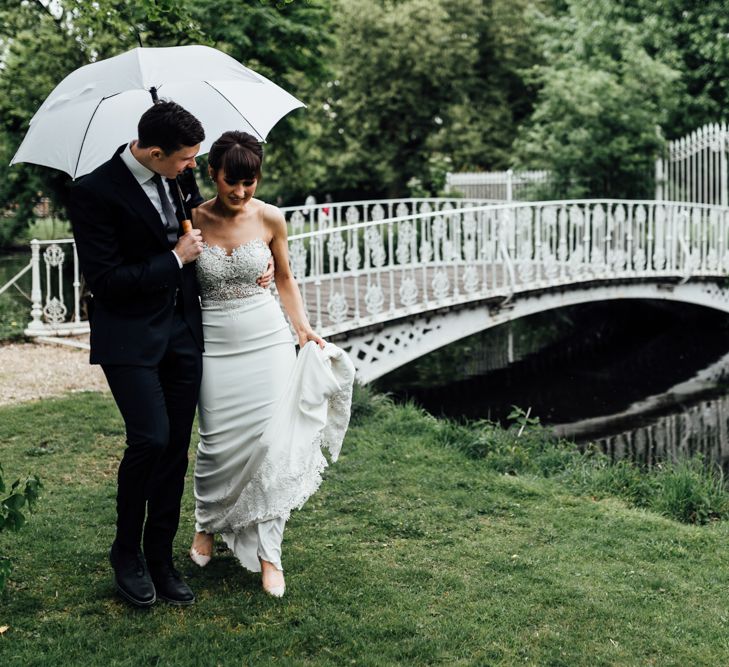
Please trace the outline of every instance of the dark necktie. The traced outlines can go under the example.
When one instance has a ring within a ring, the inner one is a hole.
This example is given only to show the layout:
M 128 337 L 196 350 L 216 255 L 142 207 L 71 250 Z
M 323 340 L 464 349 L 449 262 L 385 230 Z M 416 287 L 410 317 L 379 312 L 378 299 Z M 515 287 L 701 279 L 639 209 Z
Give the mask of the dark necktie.
M 164 214 L 165 224 L 165 229 L 168 241 L 171 247 L 175 246 L 177 242 L 179 225 L 174 208 L 172 206 L 161 178 L 160 174 L 155 173 L 152 179 L 156 186 Z

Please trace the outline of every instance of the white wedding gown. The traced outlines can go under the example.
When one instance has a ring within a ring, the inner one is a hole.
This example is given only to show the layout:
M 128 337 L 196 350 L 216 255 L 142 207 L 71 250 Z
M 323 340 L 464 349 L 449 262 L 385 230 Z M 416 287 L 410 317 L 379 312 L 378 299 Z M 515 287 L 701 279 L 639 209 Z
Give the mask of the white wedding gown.
M 237 247 L 229 257 L 222 248 L 206 245 L 196 264 L 201 296 L 204 338 L 203 371 L 199 403 L 199 441 L 195 467 L 196 530 L 221 535 L 243 566 L 254 572 L 261 571 L 259 557 L 282 569 L 281 548 L 284 526 L 292 509 L 300 508 L 321 482 L 321 473 L 327 464 L 320 448 L 325 445 L 335 461 L 348 424 L 354 368 L 346 353 L 329 343 L 323 350 L 310 341 L 297 358 L 291 332 L 280 307 L 270 291 L 259 287 L 255 281 L 265 270 L 271 254 L 266 242 L 256 239 Z

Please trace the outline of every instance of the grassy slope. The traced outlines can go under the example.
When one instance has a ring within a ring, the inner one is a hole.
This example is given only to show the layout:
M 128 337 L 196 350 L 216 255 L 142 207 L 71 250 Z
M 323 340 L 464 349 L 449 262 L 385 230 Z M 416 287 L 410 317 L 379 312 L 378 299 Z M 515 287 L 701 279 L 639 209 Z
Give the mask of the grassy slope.
M 113 596 L 106 553 L 113 534 L 115 472 L 123 441 L 123 426 L 109 397 L 81 394 L 65 399 L 0 410 L 0 458 L 9 478 L 36 470 L 47 485 L 37 512 L 18 535 L 0 534 L 0 552 L 11 553 L 17 562 L 12 582 L 0 600 L 0 624 L 11 627 L 0 639 L 0 665 L 119 665 L 364 664 L 717 665 L 729 663 L 727 522 L 704 527 L 688 526 L 612 501 L 575 496 L 554 480 L 501 475 L 456 451 L 435 444 L 433 420 L 411 407 L 384 407 L 350 430 L 341 460 L 331 468 L 322 490 L 290 521 L 283 543 L 288 592 L 281 602 L 262 595 L 258 577 L 243 570 L 223 551 L 202 571 L 183 558 L 192 532 L 191 487 L 187 486 L 176 555 L 199 599 L 195 606 L 180 610 L 159 604 L 146 613 L 126 607 Z

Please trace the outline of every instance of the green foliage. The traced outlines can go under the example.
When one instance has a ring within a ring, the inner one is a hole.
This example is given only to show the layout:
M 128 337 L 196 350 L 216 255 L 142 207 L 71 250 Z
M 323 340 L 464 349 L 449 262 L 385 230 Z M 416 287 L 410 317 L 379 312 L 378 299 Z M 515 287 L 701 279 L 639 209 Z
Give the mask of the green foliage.
M 647 51 L 681 74 L 673 87 L 674 103 L 668 111 L 668 117 L 663 127 L 665 135 L 671 139 L 681 137 L 704 124 L 728 120 L 729 82 L 729 15 L 725 0 L 704 0 L 700 3 L 690 3 L 683 0 L 633 0 L 629 2 L 622 0 L 619 4 L 626 20 L 635 24 L 644 36 Z
M 318 86 L 324 71 L 322 50 L 329 40 L 327 28 L 329 1 L 324 0 L 233 3 L 217 0 L 133 0 L 123 3 L 112 0 L 61 0 L 54 2 L 0 0 L 0 48 L 3 64 L 0 80 L 0 206 L 14 205 L 15 215 L 0 224 L 0 246 L 16 240 L 33 216 L 32 210 L 41 195 L 51 196 L 55 217 L 64 217 L 69 178 L 60 172 L 29 164 L 7 166 L 28 127 L 29 121 L 46 96 L 68 73 L 92 61 L 112 56 L 138 46 L 139 40 L 146 46 L 170 46 L 197 43 L 209 44 L 223 50 L 306 100 L 309 89 Z M 306 139 L 309 132 L 300 112 L 283 121 L 272 133 L 266 163 L 266 177 L 260 195 L 274 199 L 282 194 L 303 193 L 313 185 Z
M 15 205 L 15 216 L 1 220 L 0 245 L 6 245 L 15 239 L 33 217 L 33 207 L 43 195 L 51 197 L 54 216 L 65 216 L 68 176 L 55 170 L 28 164 L 7 166 L 27 130 L 31 117 L 53 88 L 70 72 L 92 61 L 112 56 L 138 45 L 138 35 L 150 46 L 164 46 L 201 41 L 202 35 L 181 3 L 174 0 L 132 0 L 123 4 L 112 0 L 101 0 L 91 3 L 84 0 L 63 0 L 51 3 L 33 1 L 0 0 L 0 43 L 3 65 L 0 81 L 0 206 Z
M 674 89 L 679 73 L 650 53 L 646 46 L 642 27 L 625 20 L 618 5 L 608 0 L 568 0 L 566 12 L 558 16 L 539 16 L 545 63 L 532 68 L 530 75 L 540 88 L 534 112 L 522 130 L 515 147 L 521 165 L 552 170 L 557 195 L 572 198 L 591 196 L 638 198 L 652 196 L 654 159 L 664 145 L 656 128 L 665 123 L 677 102 Z
M 474 37 L 474 60 L 461 63 L 452 74 L 457 86 L 456 93 L 442 112 L 443 122 L 427 141 L 429 150 L 448 156 L 452 159 L 451 171 L 496 170 L 507 169 L 511 162 L 512 144 L 522 123 L 530 116 L 537 90 L 524 76 L 522 72 L 543 61 L 537 38 L 539 25 L 530 18 L 533 11 L 546 11 L 547 3 L 541 0 L 471 0 L 460 3 L 447 3 L 451 21 L 455 23 L 461 36 Z
M 699 457 L 672 465 L 665 466 L 663 473 L 659 477 L 661 489 L 652 508 L 663 514 L 687 523 L 695 523 L 704 524 L 712 520 L 727 518 L 729 514 L 729 499 L 720 469 L 715 470 L 709 469 Z
M 658 491 L 655 475 L 648 474 L 630 461 L 626 460 L 611 461 L 608 457 L 597 451 L 590 451 L 588 455 L 573 460 L 570 466 L 563 471 L 561 476 L 574 489 L 594 497 L 618 496 L 633 506 L 647 508 Z
M 186 0 L 189 10 L 210 44 L 280 85 L 308 105 L 322 86 L 327 73 L 324 52 L 332 40 L 330 25 L 330 0 L 261 0 L 246 2 L 231 2 L 227 0 Z M 300 109 L 289 114 L 270 132 L 265 148 L 265 160 L 259 196 L 271 202 L 288 203 L 301 202 L 315 186 L 317 174 L 321 173 L 316 161 L 321 158 L 315 140 L 318 134 L 310 116 L 311 109 Z
M 26 517 L 23 511 L 26 506 L 28 511 L 32 511 L 33 507 L 39 496 L 42 485 L 38 477 L 34 475 L 22 480 L 18 479 L 10 486 L 9 495 L 0 501 L 0 534 L 4 531 L 19 531 L 26 522 Z M 12 563 L 11 559 L 0 554 L 0 593 L 4 590 L 7 579 L 12 570 Z M 3 468 L 0 464 L 0 494 L 5 494 L 8 490 L 3 477 Z
M 461 450 L 471 458 L 482 460 L 489 468 L 503 474 L 517 475 L 532 474 L 550 476 L 564 469 L 574 457 L 579 454 L 574 444 L 554 437 L 549 430 L 540 426 L 537 418 L 529 417 L 520 408 L 515 408 L 510 417 L 512 424 L 506 429 L 493 422 L 486 420 L 464 423 L 457 423 L 450 420 L 441 420 L 437 439 L 441 444 Z
M 0 223 L 0 246 L 21 236 L 40 194 L 51 195 L 55 217 L 63 217 L 68 177 L 33 164 L 6 167 L 39 104 L 65 75 L 86 63 L 131 49 L 141 39 L 145 46 L 205 43 L 220 49 L 284 86 L 308 105 L 280 121 L 269 137 L 260 197 L 278 204 L 292 204 L 312 193 L 340 200 L 360 197 L 441 195 L 446 171 L 497 170 L 513 167 L 552 170 L 555 183 L 530 193 L 532 198 L 599 196 L 644 197 L 653 193 L 653 159 L 663 148 L 663 136 L 674 139 L 704 123 L 729 119 L 729 15 L 722 0 L 703 3 L 595 0 L 252 0 L 232 3 L 226 0 L 34 1 L 0 0 L 0 206 L 14 205 L 16 214 Z
M 27 226 L 23 233 L 19 235 L 18 240 L 28 242 L 34 239 L 41 240 L 48 240 L 69 238 L 73 235 L 70 224 L 67 220 L 50 217 L 51 218 L 38 218 L 31 221 Z
M 524 0 L 404 0 L 398 3 L 385 0 L 337 0 L 334 29 L 336 40 L 329 56 L 333 75 L 317 105 L 310 110 L 319 125 L 326 162 L 320 185 L 344 196 L 358 193 L 400 195 L 408 193 L 436 194 L 441 190 L 445 169 L 435 165 L 449 159 L 448 170 L 506 166 L 516 123 L 530 108 L 530 94 L 517 71 L 517 61 L 531 63 L 534 53 L 529 24 L 522 20 L 528 3 Z
M 29 320 L 30 306 L 27 302 L 23 302 L 18 299 L 11 298 L 9 294 L 4 294 L 0 296 L 0 341 L 16 341 L 24 338 L 24 330 Z
M 611 461 L 607 456 L 593 449 L 582 451 L 572 442 L 555 437 L 548 428 L 541 426 L 538 419 L 515 407 L 510 416 L 511 423 L 507 429 L 487 420 L 465 423 L 443 420 L 437 422 L 436 442 L 443 446 L 460 450 L 470 458 L 479 460 L 491 470 L 507 475 L 533 475 L 556 478 L 575 491 L 595 497 L 617 497 L 636 507 L 646 508 L 681 522 L 702 524 L 712 520 L 729 518 L 729 494 L 720 471 L 708 468 L 700 458 L 689 459 L 675 464 L 663 463 L 651 469 L 643 469 L 629 460 Z
M 573 461 L 560 477 L 572 487 L 597 497 L 614 496 L 620 497 L 634 506 L 647 508 L 671 518 L 686 523 L 704 524 L 710 521 L 729 518 L 729 494 L 721 470 L 707 466 L 700 456 L 674 463 L 665 462 L 645 471 L 630 461 L 613 462 L 601 454 L 595 453 Z
M 351 410 L 351 423 L 356 424 L 361 423 L 375 414 L 379 410 L 385 407 L 392 405 L 392 401 L 385 395 L 374 391 L 370 385 L 362 385 L 357 382 L 353 388 L 353 392 Z

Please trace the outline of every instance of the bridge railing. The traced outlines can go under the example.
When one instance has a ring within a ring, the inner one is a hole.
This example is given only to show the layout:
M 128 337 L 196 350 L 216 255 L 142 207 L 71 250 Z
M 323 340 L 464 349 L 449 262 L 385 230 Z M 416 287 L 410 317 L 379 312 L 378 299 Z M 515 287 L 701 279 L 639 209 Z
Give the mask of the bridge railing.
M 468 198 L 452 196 L 439 198 L 412 198 L 376 199 L 323 203 L 307 205 L 284 207 L 280 209 L 288 219 L 304 220 L 306 231 L 313 231 L 319 227 L 340 226 L 347 224 L 398 217 L 424 212 L 503 203 L 504 198 Z
M 489 298 L 509 299 L 514 293 L 584 281 L 629 278 L 674 278 L 687 281 L 691 276 L 723 276 L 729 273 L 729 208 L 680 202 L 600 200 L 495 203 L 458 199 L 423 199 L 419 200 L 376 200 L 283 209 L 290 224 L 290 260 L 312 322 L 327 336 L 423 311 Z M 73 239 L 31 242 L 32 304 L 28 335 L 48 335 L 89 331 L 81 312 L 79 266 Z
M 31 300 L 31 319 L 25 331 L 26 335 L 37 336 L 87 333 L 89 329 L 88 322 L 82 318 L 81 307 L 81 286 L 80 271 L 75 241 L 70 239 L 31 241 L 31 259 L 29 265 L 32 277 Z
M 497 296 L 509 300 L 514 293 L 592 280 L 670 278 L 686 280 L 692 276 L 723 276 L 729 271 L 729 209 L 715 206 L 668 202 L 621 200 L 581 200 L 565 202 L 554 201 L 453 207 L 449 206 L 387 217 L 381 212 L 363 221 L 352 215 L 347 224 L 321 222 L 310 227 L 302 214 L 290 214 L 290 260 L 312 322 L 327 336 L 411 314 Z

